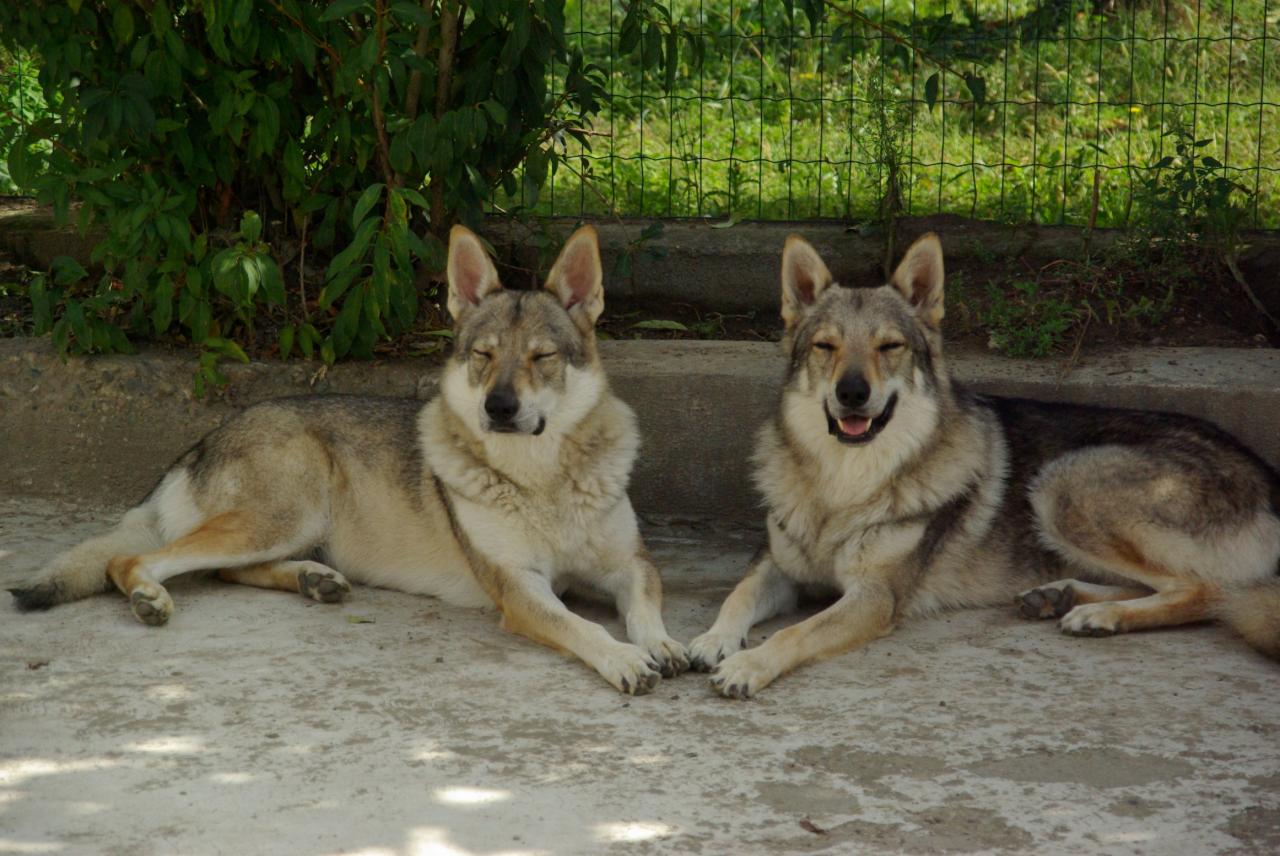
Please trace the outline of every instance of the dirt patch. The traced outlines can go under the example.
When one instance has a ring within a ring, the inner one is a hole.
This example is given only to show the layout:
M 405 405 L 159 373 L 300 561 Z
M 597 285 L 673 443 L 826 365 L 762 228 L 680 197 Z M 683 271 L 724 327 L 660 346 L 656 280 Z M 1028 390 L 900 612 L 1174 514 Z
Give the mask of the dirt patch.
M 1248 852 L 1280 852 L 1280 809 L 1258 805 L 1232 815 L 1228 821 L 1220 829 L 1248 846 Z
M 1109 749 L 1078 749 L 1057 753 L 1045 750 L 1019 756 L 985 762 L 971 766 L 969 770 L 978 775 L 1021 782 L 1082 784 L 1100 788 L 1127 787 L 1189 776 L 1194 768 L 1189 762 L 1152 755 L 1134 755 Z

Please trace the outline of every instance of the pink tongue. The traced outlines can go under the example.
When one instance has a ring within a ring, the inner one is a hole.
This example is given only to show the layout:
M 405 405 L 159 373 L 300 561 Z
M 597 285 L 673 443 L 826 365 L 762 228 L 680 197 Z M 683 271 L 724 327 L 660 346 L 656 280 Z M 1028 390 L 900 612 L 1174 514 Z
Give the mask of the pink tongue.
M 839 420 L 840 429 L 846 436 L 858 436 L 864 434 L 868 429 L 870 425 L 870 419 L 853 416 L 849 416 Z

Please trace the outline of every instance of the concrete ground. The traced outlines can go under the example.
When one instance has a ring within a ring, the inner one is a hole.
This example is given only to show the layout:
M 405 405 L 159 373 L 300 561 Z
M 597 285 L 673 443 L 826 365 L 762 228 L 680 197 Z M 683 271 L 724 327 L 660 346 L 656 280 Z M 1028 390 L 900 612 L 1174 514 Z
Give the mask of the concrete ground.
M 787 676 L 750 703 L 719 699 L 699 674 L 664 682 L 651 697 L 623 698 L 585 667 L 498 630 L 492 613 L 446 607 L 428 599 L 363 588 L 344 606 L 323 606 L 295 596 L 195 580 L 171 585 L 178 611 L 168 627 L 152 630 L 133 621 L 122 598 L 104 595 L 44 614 L 20 615 L 0 602 L 0 853 L 226 854 L 769 853 L 799 852 L 1280 853 L 1280 671 L 1216 626 L 1106 639 L 1063 638 L 1051 624 L 1021 622 L 1011 608 L 973 611 L 910 624 L 868 648 Z M 706 628 L 760 535 L 681 524 L 650 527 L 649 541 L 666 577 L 668 627 L 684 641 Z M 0 574 L 17 575 L 110 519 L 111 511 L 8 496 L 0 508 Z M 583 607 L 619 633 L 619 622 L 593 607 Z M 776 621 L 753 634 L 754 643 L 780 626 Z

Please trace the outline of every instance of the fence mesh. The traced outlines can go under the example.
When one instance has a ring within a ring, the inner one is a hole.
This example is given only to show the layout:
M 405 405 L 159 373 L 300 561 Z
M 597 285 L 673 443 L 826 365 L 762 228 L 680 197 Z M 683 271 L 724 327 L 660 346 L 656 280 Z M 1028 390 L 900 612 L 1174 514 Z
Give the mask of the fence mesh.
M 499 196 L 494 208 L 554 215 L 784 219 L 874 217 L 888 206 L 907 215 L 949 213 L 1012 222 L 1124 226 L 1143 216 L 1143 185 L 1154 170 L 1170 167 L 1179 128 L 1195 143 L 1197 160 L 1240 186 L 1235 198 L 1248 208 L 1248 226 L 1280 227 L 1280 92 L 1277 88 L 1280 0 L 977 0 L 873 0 L 855 7 L 829 0 L 812 19 L 796 3 L 677 0 L 665 3 L 675 22 L 678 55 L 673 78 L 652 63 L 654 50 L 671 50 L 665 30 L 622 57 L 619 42 L 627 6 L 617 0 L 578 0 L 567 5 L 571 41 L 606 74 L 612 104 L 591 124 L 587 147 L 567 136 L 557 143 L 564 158 L 538 198 Z M 965 75 L 980 77 L 985 97 L 978 101 Z

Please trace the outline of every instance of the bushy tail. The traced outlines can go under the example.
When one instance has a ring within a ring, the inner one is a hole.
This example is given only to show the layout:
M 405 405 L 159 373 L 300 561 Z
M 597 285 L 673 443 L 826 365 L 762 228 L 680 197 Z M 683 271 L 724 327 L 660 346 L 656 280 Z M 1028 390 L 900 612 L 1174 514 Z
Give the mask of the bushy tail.
M 46 610 L 58 604 L 77 600 L 108 590 L 111 584 L 105 570 L 109 560 L 119 555 L 134 555 L 156 549 L 162 544 L 156 524 L 155 513 L 147 503 L 129 511 L 112 531 L 84 542 L 58 555 L 43 568 L 24 586 L 9 589 L 20 611 Z
M 1273 576 L 1245 587 L 1226 592 L 1223 600 L 1218 608 L 1220 618 L 1235 629 L 1254 648 L 1273 659 L 1280 660 L 1280 576 Z

